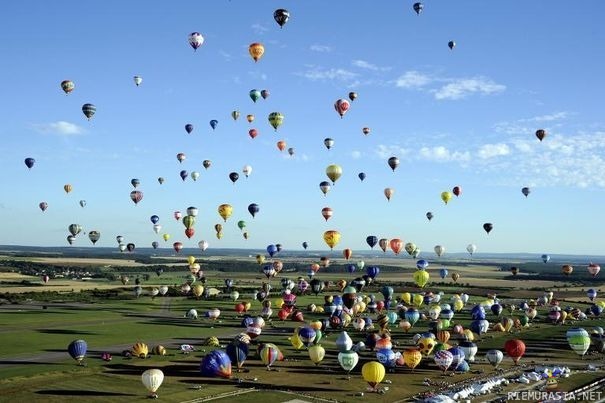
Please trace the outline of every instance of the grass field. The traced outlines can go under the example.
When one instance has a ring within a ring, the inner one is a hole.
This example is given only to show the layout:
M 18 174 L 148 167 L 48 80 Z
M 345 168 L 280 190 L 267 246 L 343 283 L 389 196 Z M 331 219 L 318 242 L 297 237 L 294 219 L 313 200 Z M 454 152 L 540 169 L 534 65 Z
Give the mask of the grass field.
M 254 297 L 265 277 L 258 273 L 232 273 L 206 272 L 207 286 L 223 290 L 225 278 L 233 278 L 240 295 L 237 301 L 230 300 L 227 293 L 210 299 L 196 299 L 190 296 L 149 297 L 151 287 L 166 285 L 179 287 L 188 273 L 183 271 L 153 276 L 143 284 L 144 292 L 138 299 L 133 296 L 132 283 L 126 286 L 119 282 L 53 279 L 47 285 L 32 287 L 13 285 L 23 280 L 41 283 L 40 279 L 12 273 L 0 273 L 1 293 L 57 291 L 59 296 L 99 289 L 116 289 L 119 298 L 88 303 L 49 301 L 34 296 L 18 304 L 0 304 L 0 401 L 33 401 L 48 402 L 83 401 L 122 402 L 146 399 L 147 393 L 140 380 L 140 374 L 147 368 L 161 368 L 167 376 L 158 393 L 164 402 L 194 402 L 212 399 L 243 402 L 252 401 L 283 402 L 298 398 L 308 401 L 323 400 L 347 402 L 366 401 L 392 402 L 404 400 L 436 388 L 422 384 L 425 377 L 449 384 L 492 374 L 495 370 L 484 360 L 485 352 L 492 348 L 502 349 L 506 339 L 521 338 L 528 346 L 521 363 L 554 365 L 558 362 L 581 370 L 589 363 L 604 364 L 604 353 L 590 352 L 583 360 L 569 348 L 565 334 L 570 327 L 581 326 L 590 331 L 596 326 L 605 326 L 605 319 L 597 318 L 575 323 L 553 324 L 547 320 L 549 306 L 538 308 L 538 315 L 530 325 L 507 333 L 490 331 L 476 340 L 479 350 L 469 373 L 443 376 L 430 356 L 413 371 L 406 367 L 397 367 L 388 371 L 382 386 L 390 388 L 384 395 L 368 393 L 360 371 L 363 363 L 376 360 L 376 352 L 367 350 L 360 353 L 360 362 L 348 378 L 338 363 L 335 341 L 342 329 L 326 329 L 320 344 L 327 350 L 324 360 L 317 366 L 312 363 L 305 348 L 296 351 L 288 339 L 297 327 L 327 316 L 306 310 L 309 304 L 324 305 L 324 295 L 341 295 L 334 285 L 317 295 L 298 296 L 297 305 L 303 312 L 305 323 L 278 319 L 276 305 L 280 298 L 280 278 L 271 279 L 274 314 L 256 341 L 276 343 L 286 359 L 274 364 L 269 372 L 261 361 L 253 343 L 242 373 L 234 371 L 231 379 L 201 377 L 199 373 L 200 360 L 214 347 L 203 345 L 208 337 L 217 336 L 223 347 L 237 334 L 246 330 L 241 324 L 243 318 L 233 310 L 236 303 L 247 300 L 253 304 L 248 314 L 259 315 L 262 305 Z M 432 271 L 434 283 L 427 286 L 427 291 L 444 291 L 441 303 L 448 302 L 453 294 L 465 292 L 471 296 L 469 303 L 451 321 L 467 328 L 470 323 L 469 308 L 486 298 L 487 293 L 497 293 L 505 304 L 540 297 L 544 292 L 540 287 L 563 286 L 552 282 L 519 281 L 493 267 L 477 264 L 460 269 L 461 279 L 456 283 L 448 279 L 442 280 Z M 393 349 L 398 352 L 414 345 L 413 336 L 428 329 L 428 320 L 421 320 L 407 332 L 395 325 L 391 325 Z M 381 301 L 381 286 L 410 280 L 412 268 L 402 268 L 401 272 L 380 273 L 376 285 L 363 290 L 363 294 L 373 294 Z M 555 296 L 563 307 L 570 305 L 585 310 L 590 301 L 578 288 L 555 288 Z M 126 358 L 120 353 L 140 341 L 152 347 L 160 343 L 169 350 L 166 356 L 151 355 L 146 359 Z M 70 341 L 82 338 L 88 342 L 86 366 L 78 366 L 65 351 Z M 605 374 L 578 372 L 561 384 L 569 390 Z M 354 342 L 366 340 L 367 334 L 348 325 L 346 329 Z M 342 273 L 320 274 L 316 277 L 334 282 L 343 277 L 351 279 L 352 275 Z M 217 320 L 209 320 L 203 314 L 211 308 L 220 308 L 221 314 Z M 396 286 L 394 297 L 404 292 L 419 293 L 418 287 Z M 181 343 L 193 344 L 197 350 L 186 355 L 177 350 Z M 522 371 L 506 357 L 501 366 L 506 371 Z M 199 318 L 195 320 L 184 318 L 185 313 L 192 308 L 198 310 Z M 521 312 L 504 310 L 502 316 L 520 318 Z M 106 351 L 113 354 L 113 361 L 105 362 L 99 356 Z M 487 319 L 493 324 L 501 319 L 488 311 Z M 449 344 L 455 345 L 459 340 L 453 334 Z M 297 273 L 282 274 L 296 280 Z M 377 314 L 363 313 L 374 320 Z

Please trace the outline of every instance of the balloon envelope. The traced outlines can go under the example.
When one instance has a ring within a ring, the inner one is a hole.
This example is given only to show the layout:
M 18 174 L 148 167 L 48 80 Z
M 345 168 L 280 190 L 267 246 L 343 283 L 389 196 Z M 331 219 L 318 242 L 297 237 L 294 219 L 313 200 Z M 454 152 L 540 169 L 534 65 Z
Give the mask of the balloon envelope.
M 214 350 L 207 354 L 202 360 L 200 366 L 200 371 L 202 376 L 230 378 L 232 373 L 232 364 L 230 359 L 226 352 L 219 350 Z

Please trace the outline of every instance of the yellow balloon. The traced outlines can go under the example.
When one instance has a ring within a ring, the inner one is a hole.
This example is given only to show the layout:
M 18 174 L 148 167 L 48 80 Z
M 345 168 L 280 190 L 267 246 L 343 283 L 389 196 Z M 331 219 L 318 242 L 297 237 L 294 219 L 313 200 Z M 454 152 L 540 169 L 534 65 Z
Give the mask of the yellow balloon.
M 453 195 L 452 193 L 448 191 L 445 191 L 441 193 L 441 197 L 442 201 L 446 204 L 452 199 Z
M 140 358 L 146 358 L 148 354 L 148 348 L 147 344 L 139 342 L 133 346 L 131 350 L 133 355 Z
M 231 205 L 227 204 L 221 204 L 218 208 L 218 212 L 220 216 L 224 219 L 225 222 L 231 216 L 233 212 L 233 208 Z
M 189 264 L 189 265 L 193 265 L 195 263 L 196 259 L 194 256 L 188 256 L 187 260 Z
M 249 47 L 249 52 L 251 56 L 254 60 L 256 62 L 263 56 L 264 52 L 264 46 L 260 43 L 252 43 Z
M 460 299 L 457 299 L 454 303 L 454 309 L 457 313 L 458 312 L 462 310 L 464 306 L 464 302 Z
M 310 347 L 309 347 L 308 351 L 310 359 L 317 365 L 324 359 L 325 355 L 325 350 L 321 345 L 317 344 Z
M 217 232 L 216 235 L 217 239 L 219 239 L 219 240 L 223 237 L 223 233 L 221 232 Z
M 421 307 L 424 301 L 424 299 L 423 295 L 419 294 L 414 294 L 413 299 L 413 305 L 417 307 Z
M 330 165 L 326 168 L 326 174 L 333 184 L 341 177 L 342 173 L 342 169 L 339 165 L 334 164 Z
M 259 264 L 263 264 L 265 261 L 265 257 L 266 256 L 260 254 L 256 255 L 256 262 Z
M 406 292 L 401 294 L 401 299 L 405 304 L 410 305 L 411 305 L 411 294 L 408 292 Z
M 290 337 L 289 338 L 290 341 L 292 345 L 296 350 L 300 350 L 304 345 L 302 341 L 300 339 L 297 333 L 296 333 Z
M 164 240 L 164 241 L 168 241 L 170 238 L 170 234 L 165 233 L 165 234 L 162 235 L 162 236 Z
M 428 282 L 430 277 L 429 273 L 425 270 L 418 270 L 414 273 L 413 277 L 416 284 L 418 287 L 423 288 Z
M 204 287 L 202 286 L 203 285 L 197 284 L 192 287 L 192 292 L 195 297 L 198 298 L 202 295 L 204 291 Z
M 467 341 L 474 341 L 474 339 L 475 337 L 473 332 L 469 329 L 464 329 L 463 332 L 463 338 Z
M 339 243 L 341 235 L 338 231 L 333 230 L 329 230 L 324 232 L 323 238 L 327 245 L 332 249 L 333 249 L 333 247 Z
M 384 379 L 386 372 L 384 365 L 380 363 L 375 361 L 371 361 L 364 364 L 362 368 L 362 374 L 363 378 L 372 388 L 376 388 L 379 383 Z
M 422 358 L 422 353 L 417 349 L 413 348 L 409 348 L 405 350 L 404 351 L 403 356 L 404 364 L 410 368 L 413 369 L 421 362 Z

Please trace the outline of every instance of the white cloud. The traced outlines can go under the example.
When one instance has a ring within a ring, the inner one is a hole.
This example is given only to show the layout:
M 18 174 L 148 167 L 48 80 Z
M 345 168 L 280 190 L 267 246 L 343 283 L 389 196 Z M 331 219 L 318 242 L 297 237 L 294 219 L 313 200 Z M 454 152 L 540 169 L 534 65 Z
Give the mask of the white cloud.
M 420 157 L 426 160 L 440 162 L 467 162 L 470 158 L 470 153 L 467 151 L 451 151 L 443 146 L 436 146 L 432 147 L 422 147 L 419 152 Z
M 328 53 L 332 51 L 332 49 L 330 46 L 317 44 L 314 44 L 310 46 L 310 50 L 316 52 L 324 53 Z
M 386 71 L 390 69 L 387 67 L 380 67 L 376 65 L 363 60 L 354 60 L 352 61 L 352 65 L 359 68 L 374 71 Z
M 407 154 L 409 152 L 406 149 L 396 145 L 391 145 L 389 146 L 380 144 L 376 149 L 375 153 L 379 158 L 383 159 L 387 159 L 393 156 L 401 157 Z
M 317 66 L 309 66 L 308 70 L 304 72 L 298 74 L 310 80 L 315 81 L 328 81 L 326 80 L 344 81 L 344 82 L 353 80 L 360 75 L 345 69 L 339 68 L 323 69 Z
M 477 156 L 482 159 L 487 159 L 510 154 L 510 148 L 507 144 L 501 143 L 496 144 L 485 144 L 479 147 L 477 152 Z
M 557 112 L 549 114 L 519 119 L 512 121 L 499 122 L 494 125 L 494 129 L 496 132 L 510 135 L 525 135 L 534 134 L 538 127 L 533 123 L 539 123 L 548 122 L 554 126 L 560 125 L 560 122 L 566 119 L 570 116 L 570 112 Z M 548 131 L 549 128 L 544 128 Z
M 84 133 L 85 131 L 83 128 L 73 123 L 68 122 L 64 121 L 59 121 L 55 122 L 41 124 L 32 124 L 33 128 L 40 133 L 46 134 L 50 134 L 66 136 L 79 135 Z
M 251 27 L 255 34 L 261 35 L 268 31 L 268 28 L 258 23 L 256 23 L 251 26 Z
M 498 93 L 503 91 L 507 88 L 504 85 L 498 84 L 491 80 L 483 77 L 478 77 L 476 78 L 469 78 L 457 79 L 450 82 L 434 92 L 434 97 L 438 100 L 457 100 L 465 98 L 470 95 L 477 93 L 486 95 Z
M 561 120 L 565 119 L 569 116 L 568 112 L 562 111 L 564 112 L 558 112 L 550 114 L 532 117 L 532 118 L 525 119 L 521 119 L 520 122 L 548 122 Z
M 219 53 L 226 61 L 231 61 L 232 59 L 232 55 L 229 53 L 222 50 L 220 50 Z
M 351 152 L 351 157 L 354 159 L 358 159 L 362 157 L 362 152 L 357 150 Z
M 433 81 L 429 76 L 424 74 L 417 71 L 408 71 L 395 80 L 396 87 L 409 89 L 418 88 L 424 87 L 429 84 Z

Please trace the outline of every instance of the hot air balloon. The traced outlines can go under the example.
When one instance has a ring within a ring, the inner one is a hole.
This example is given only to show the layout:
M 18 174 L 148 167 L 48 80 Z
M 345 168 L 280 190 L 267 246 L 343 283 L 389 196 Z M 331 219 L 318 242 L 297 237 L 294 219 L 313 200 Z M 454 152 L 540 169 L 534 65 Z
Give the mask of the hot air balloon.
M 213 119 L 209 121 L 209 123 L 212 129 L 215 130 L 218 124 L 218 120 L 214 119 Z
M 504 356 L 502 352 L 502 351 L 496 349 L 492 349 L 487 351 L 486 356 L 487 361 L 495 368 L 499 367 L 498 366 L 502 361 Z
M 384 365 L 378 362 L 371 361 L 364 364 L 362 368 L 362 375 L 364 380 L 369 384 L 373 391 L 377 391 L 377 387 L 384 378 L 386 373 Z
M 321 181 L 319 185 L 320 189 L 324 195 L 325 196 L 330 189 L 331 188 L 330 183 L 326 181 Z
M 425 270 L 416 270 L 413 275 L 413 278 L 415 283 L 418 287 L 423 288 L 428 282 L 430 277 L 429 273 Z
M 324 232 L 323 238 L 325 242 L 330 248 L 331 249 L 339 243 L 341 236 L 341 234 L 337 231 L 333 230 L 329 230 Z
M 460 274 L 458 273 L 452 273 L 451 277 L 454 282 L 458 282 L 456 281 L 460 278 Z
M 247 121 L 250 123 L 251 123 L 255 120 L 255 116 L 252 114 L 248 114 L 246 117 Z
M 561 271 L 562 269 L 562 273 L 568 276 L 573 272 L 573 267 L 570 265 L 563 265 Z
M 239 178 L 239 174 L 236 172 L 231 172 L 229 175 L 229 179 L 235 184 Z
M 158 179 L 157 179 L 160 185 L 164 183 L 165 179 L 162 177 L 158 177 Z
M 331 218 L 333 214 L 333 210 L 329 207 L 324 207 L 321 212 L 326 222 Z
M 334 164 L 330 164 L 326 169 L 326 173 L 327 177 L 331 180 L 333 185 L 341 176 L 342 174 L 342 168 L 338 165 Z
M 177 153 L 176 157 L 179 162 L 182 163 L 185 159 L 186 161 L 186 155 L 183 153 Z
M 69 193 L 71 192 L 73 188 L 71 184 L 67 184 L 63 186 L 65 193 Z
M 541 141 L 545 138 L 547 134 L 546 130 L 542 129 L 538 129 L 535 133 L 536 137 Z
M 34 166 L 35 162 L 35 159 L 30 157 L 26 158 L 25 158 L 24 162 L 28 169 L 30 169 Z
M 403 240 L 402 240 L 398 238 L 395 238 L 390 240 L 389 245 L 392 251 L 397 255 L 403 250 L 404 244 Z
M 453 50 L 456 45 L 455 41 L 449 41 L 448 44 L 448 48 L 449 46 L 450 50 Z
M 265 89 L 264 89 L 262 90 L 261 91 L 261 95 L 263 99 L 267 99 L 268 98 L 270 94 L 269 90 Z
M 368 127 L 364 127 L 362 128 L 362 132 L 364 135 L 368 135 L 370 133 L 371 129 Z
M 285 9 L 279 9 L 275 10 L 273 15 L 274 19 L 280 27 L 280 28 L 284 28 L 283 27 L 289 19 L 290 15 L 289 11 Z
M 174 242 L 173 245 L 173 249 L 178 253 L 182 250 L 183 246 L 184 245 L 180 242 Z
M 530 193 L 531 191 L 529 187 L 523 187 L 521 191 L 522 191 L 523 194 L 526 198 Z
M 324 140 L 324 144 L 325 146 L 328 150 L 331 149 L 334 144 L 334 140 L 331 138 L 327 138 L 325 139 Z
M 213 350 L 202 359 L 200 366 L 200 371 L 202 376 L 215 377 L 230 378 L 232 373 L 232 363 L 227 353 L 221 350 Z
M 252 43 L 249 47 L 249 52 L 254 61 L 256 62 L 263 56 L 264 52 L 264 46 L 260 43 Z
M 204 160 L 202 164 L 205 169 L 208 169 L 211 165 L 211 161 L 209 160 Z
M 377 237 L 372 235 L 373 236 L 367 236 L 366 239 L 366 243 L 373 249 L 374 246 L 378 243 L 378 239 Z
M 233 208 L 231 205 L 227 204 L 223 204 L 219 205 L 218 210 L 219 215 L 223 218 L 225 222 L 231 216 L 233 212 Z
M 46 202 L 41 202 L 39 203 L 39 207 L 44 213 L 48 207 L 48 203 Z
M 250 129 L 248 133 L 249 133 L 249 135 L 253 140 L 258 134 L 258 133 L 257 129 Z
M 78 365 L 82 365 L 82 361 L 86 355 L 87 349 L 87 342 L 81 339 L 79 339 L 71 342 L 68 346 L 67 350 L 69 354 L 72 358 L 78 362 Z
M 135 204 L 135 205 L 139 203 L 143 198 L 143 193 L 140 191 L 132 191 L 130 194 L 131 201 L 132 200 Z
M 452 197 L 452 193 L 448 191 L 445 191 L 441 193 L 441 198 L 443 202 L 447 205 L 449 201 L 450 201 Z
M 192 132 L 194 128 L 195 127 L 191 124 L 186 124 L 185 127 L 185 129 L 188 134 L 192 133 Z
M 340 351 L 338 355 L 338 361 L 341 367 L 349 374 L 351 370 L 353 370 L 359 361 L 359 356 L 356 352 L 349 350 L 344 351 Z
M 600 271 L 600 266 L 597 264 L 591 262 L 588 266 L 587 268 L 588 272 L 593 276 L 591 277 L 596 277 L 597 275 Z
M 460 186 L 456 186 L 452 189 L 452 193 L 457 197 L 461 196 L 462 190 Z
M 413 9 L 417 14 L 418 15 L 423 12 L 424 7 L 423 3 L 419 2 L 417 2 L 413 4 Z
M 352 250 L 349 248 L 347 248 L 343 250 L 343 257 L 346 259 L 344 260 L 349 260 L 352 254 Z
M 363 182 L 366 177 L 366 174 L 364 172 L 360 172 L 358 175 L 359 179 Z
M 148 369 L 142 373 L 142 382 L 145 387 L 150 393 L 149 398 L 156 398 L 159 396 L 155 393 L 161 385 L 164 379 L 164 373 L 159 369 Z
M 78 224 L 70 224 L 68 227 L 68 231 L 74 236 L 78 235 L 82 230 L 82 227 Z
M 588 333 L 584 328 L 570 328 L 572 329 L 567 330 L 566 335 L 567 341 L 574 352 L 582 357 L 586 354 L 591 343 L 591 339 Z
M 75 84 L 70 80 L 63 80 L 60 85 L 62 89 L 65 93 L 66 95 L 73 91 L 75 87 Z
M 512 359 L 515 364 L 516 365 L 525 352 L 525 346 L 524 342 L 518 339 L 510 339 L 505 342 L 504 347 L 506 352 Z
M 195 52 L 204 42 L 204 37 L 198 32 L 192 32 L 188 37 L 188 42 Z
M 229 357 L 231 361 L 237 368 L 238 372 L 241 371 L 244 363 L 247 358 L 248 352 L 249 351 L 247 343 L 237 340 L 236 340 L 228 344 L 226 348 L 226 352 Z
M 447 278 L 448 272 L 447 268 L 441 268 L 440 271 L 440 276 L 443 280 L 446 276 Z
M 434 248 L 434 250 L 438 257 L 441 257 L 442 255 L 445 251 L 445 247 L 444 247 L 441 245 L 436 245 Z
M 82 106 L 82 111 L 88 120 L 89 120 L 93 117 L 96 112 L 96 106 L 92 104 L 88 103 L 87 103 Z
M 276 360 L 278 360 L 282 354 L 278 347 L 272 343 L 264 343 L 261 348 L 259 354 L 263 363 L 267 368 L 269 371 L 271 366 Z
M 286 149 L 287 145 L 285 141 L 281 140 L 276 143 L 277 147 L 280 151 L 284 151 Z
M 94 231 L 89 231 L 89 233 L 88 235 L 90 240 L 93 244 L 94 245 L 100 238 L 100 232 L 98 231 L 92 230 Z
M 349 110 L 350 106 L 350 102 L 344 99 L 339 99 L 334 103 L 334 107 L 337 112 L 340 115 L 341 119 L 348 110 Z
M 253 219 L 257 213 L 258 213 L 260 209 L 257 203 L 252 203 L 250 205 L 249 203 L 248 209 L 249 213 L 252 215 Z
M 394 189 L 389 187 L 390 188 L 385 188 L 383 192 L 388 201 L 391 199 L 395 192 L 395 190 Z
M 483 228 L 488 235 L 493 228 L 493 224 L 491 223 L 484 223 L 483 226 Z
M 199 242 L 198 241 L 198 246 L 202 251 L 202 252 L 206 250 L 207 249 L 209 245 L 207 241 L 203 240 Z
M 474 244 L 469 244 L 466 249 L 471 256 L 476 252 L 477 248 L 478 247 Z
M 307 243 L 306 241 L 302 243 L 303 248 L 306 250 L 308 247 L 308 241 Z
M 139 86 L 142 82 L 143 81 L 142 77 L 138 76 L 134 76 L 133 79 L 136 86 Z
M 389 167 L 392 169 L 393 173 L 397 167 L 398 167 L 400 163 L 399 158 L 395 157 L 391 157 L 388 159 L 388 163 Z
M 135 248 L 135 244 L 133 243 L 128 243 L 126 246 L 126 250 L 130 251 L 128 252 L 133 252 Z
M 257 100 L 261 98 L 261 94 L 260 90 L 256 89 L 252 89 L 249 93 L 249 97 L 251 98 L 254 103 L 256 103 Z
M 291 156 L 293 156 L 295 152 L 295 149 L 291 147 L 289 148 L 288 149 L 288 154 Z
M 283 124 L 284 116 L 284 115 L 279 112 L 271 112 L 268 117 L 268 120 L 271 126 L 277 131 L 278 128 Z
M 245 165 L 242 170 L 242 174 L 243 172 L 247 179 L 248 178 L 252 171 L 252 167 L 249 165 Z
M 358 96 L 359 95 L 355 92 L 349 92 L 348 96 L 351 101 L 354 101 Z
M 444 373 L 446 373 L 447 369 L 451 366 L 454 360 L 454 356 L 453 355 L 450 351 L 446 350 L 439 350 L 441 351 L 436 351 L 434 356 L 434 360 L 437 365 L 443 372 Z

